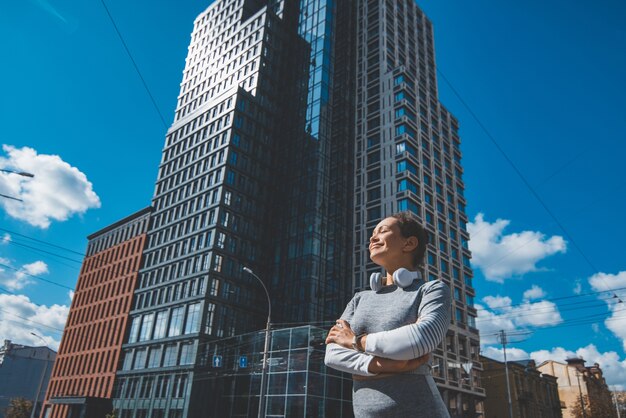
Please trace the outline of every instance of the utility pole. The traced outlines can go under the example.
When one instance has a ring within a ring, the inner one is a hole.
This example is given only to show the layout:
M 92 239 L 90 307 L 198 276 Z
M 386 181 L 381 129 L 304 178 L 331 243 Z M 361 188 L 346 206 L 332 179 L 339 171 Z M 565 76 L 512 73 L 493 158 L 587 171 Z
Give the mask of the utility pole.
M 507 390 L 508 408 L 509 418 L 513 418 L 512 405 L 510 386 L 508 369 L 508 365 L 506 353 L 507 336 L 505 331 L 501 330 L 499 335 L 500 341 L 503 347 L 504 358 L 505 372 Z
M 615 405 L 617 414 L 617 418 L 621 418 L 620 410 L 617 397 L 614 389 L 612 392 Z M 614 388 L 615 390 L 615 387 Z

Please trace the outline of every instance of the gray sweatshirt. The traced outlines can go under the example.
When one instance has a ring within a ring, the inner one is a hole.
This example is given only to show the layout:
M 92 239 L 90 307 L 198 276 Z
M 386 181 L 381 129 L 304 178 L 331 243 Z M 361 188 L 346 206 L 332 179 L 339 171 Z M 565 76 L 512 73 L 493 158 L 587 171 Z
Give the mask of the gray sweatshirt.
M 365 353 L 343 347 L 333 343 L 327 345 L 325 359 L 326 365 L 337 370 L 363 376 L 373 376 L 367 369 L 374 356 L 399 360 L 409 360 L 434 351 L 445 335 L 450 322 L 451 301 L 449 288 L 446 284 L 438 280 L 424 283 L 423 279 L 418 279 L 405 289 L 394 285 L 387 286 L 376 292 L 370 290 L 357 293 L 348 304 L 341 318 L 348 322 L 356 335 L 367 333 Z M 430 360 L 412 373 L 418 374 L 430 374 Z

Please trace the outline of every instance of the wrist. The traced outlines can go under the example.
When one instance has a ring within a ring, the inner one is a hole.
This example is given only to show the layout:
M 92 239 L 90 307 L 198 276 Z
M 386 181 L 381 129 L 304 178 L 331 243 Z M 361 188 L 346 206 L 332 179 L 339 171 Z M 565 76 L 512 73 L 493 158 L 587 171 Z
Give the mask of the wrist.
M 356 335 L 353 337 L 352 346 L 353 349 L 360 352 L 364 352 L 365 348 L 364 341 L 362 341 L 366 336 L 368 334 L 363 333 L 362 334 Z

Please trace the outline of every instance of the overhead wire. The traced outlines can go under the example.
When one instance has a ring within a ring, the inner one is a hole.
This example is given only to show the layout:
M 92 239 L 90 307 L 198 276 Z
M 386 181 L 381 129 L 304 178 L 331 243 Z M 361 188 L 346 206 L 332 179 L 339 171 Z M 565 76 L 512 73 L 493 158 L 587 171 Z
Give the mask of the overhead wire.
M 167 124 L 166 122 L 146 81 L 140 70 L 138 65 L 132 54 L 111 13 L 104 0 L 101 0 L 101 3 L 104 8 L 109 19 L 125 50 L 149 97 L 164 127 L 167 128 Z
M 565 235 L 569 241 L 579 253 L 595 275 L 600 271 L 581 248 L 568 230 L 549 207 L 533 186 L 530 183 L 526 177 L 513 161 L 480 119 L 441 70 L 437 68 L 437 72 L 448 86 L 457 98 L 477 123 L 488 138 L 522 181 L 534 197 Z M 601 278 L 605 283 L 609 287 L 604 278 Z

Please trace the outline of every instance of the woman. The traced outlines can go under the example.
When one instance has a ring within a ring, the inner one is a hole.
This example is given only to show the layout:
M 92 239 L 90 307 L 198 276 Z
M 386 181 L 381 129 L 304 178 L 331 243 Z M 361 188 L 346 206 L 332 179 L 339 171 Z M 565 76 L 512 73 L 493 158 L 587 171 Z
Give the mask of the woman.
M 370 259 L 387 271 L 381 282 L 375 273 L 371 279 L 372 290 L 357 293 L 349 303 L 341 317 L 331 329 L 326 339 L 327 347 L 325 361 L 327 366 L 353 374 L 353 408 L 356 418 L 373 417 L 426 417 L 431 418 L 450 417 L 431 375 L 431 353 L 444 338 L 450 321 L 450 291 L 444 283 L 438 280 L 425 282 L 417 270 L 423 259 L 427 243 L 426 232 L 410 212 L 401 212 L 382 220 L 374 229 L 369 245 Z

